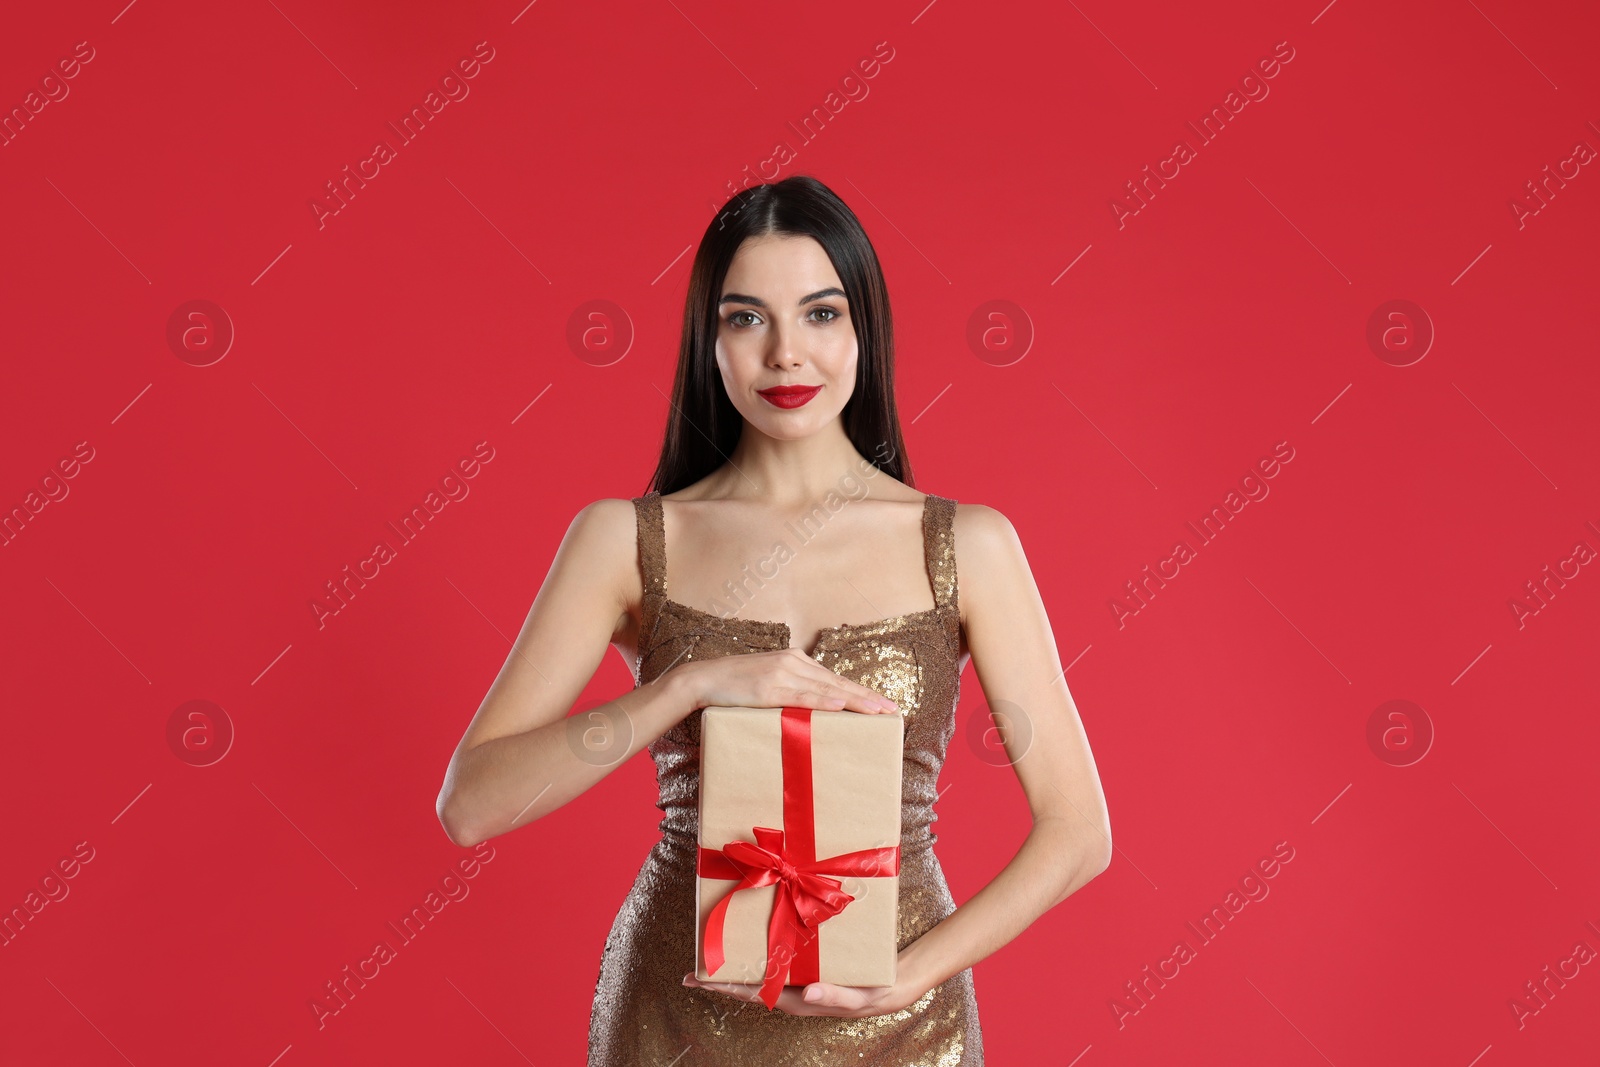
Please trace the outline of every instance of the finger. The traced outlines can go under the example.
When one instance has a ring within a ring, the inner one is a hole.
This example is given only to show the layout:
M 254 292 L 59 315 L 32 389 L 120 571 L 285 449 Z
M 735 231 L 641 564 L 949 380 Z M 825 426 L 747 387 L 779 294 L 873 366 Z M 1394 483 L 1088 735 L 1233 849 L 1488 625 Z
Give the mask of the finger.
M 828 983 L 816 982 L 803 987 L 801 1000 L 814 1007 L 859 1007 L 864 1000 L 859 991 Z
M 791 646 L 787 651 L 793 654 L 797 669 L 807 682 L 813 683 L 822 691 L 832 693 L 852 693 L 868 699 L 883 699 L 881 695 L 870 689 L 840 675 L 805 653 Z
M 801 686 L 795 686 L 776 691 L 782 695 L 781 706 L 809 707 L 830 710 L 842 710 L 846 702 L 842 694 L 829 695 L 818 689 Z
M 871 689 L 843 678 L 830 671 L 833 679 L 820 682 L 818 692 L 831 702 L 827 707 L 847 709 L 866 713 L 898 713 L 899 709 L 895 702 Z
M 847 692 L 853 693 L 861 699 L 871 703 L 886 705 L 891 710 L 898 711 L 898 706 L 895 701 L 883 694 L 866 686 L 858 684 L 836 675 L 837 681 L 831 684 L 838 685 L 842 683 Z
M 806 666 L 788 687 L 781 688 L 776 692 L 789 694 L 782 699 L 783 705 L 810 707 L 825 710 L 847 710 L 865 713 L 899 713 L 900 709 L 895 702 L 871 689 L 844 678 L 815 661 L 806 659 Z
M 777 1007 L 792 1014 L 803 1015 L 846 1015 L 863 1009 L 871 1002 L 872 990 L 841 986 L 819 982 L 803 986 L 786 986 L 779 999 Z
M 880 713 L 897 712 L 897 708 L 879 695 L 861 687 L 852 688 L 825 681 L 806 679 L 807 685 L 794 687 L 785 691 L 792 695 L 785 699 L 786 706 L 798 706 L 835 711 L 847 710 L 868 713 Z M 824 673 L 833 674 L 825 668 L 818 668 Z

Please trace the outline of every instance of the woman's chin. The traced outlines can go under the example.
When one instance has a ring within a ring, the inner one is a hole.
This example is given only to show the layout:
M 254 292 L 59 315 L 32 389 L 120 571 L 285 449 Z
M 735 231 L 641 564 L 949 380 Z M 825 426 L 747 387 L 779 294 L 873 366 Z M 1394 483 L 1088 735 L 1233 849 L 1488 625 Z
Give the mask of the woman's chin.
M 800 440 L 815 435 L 827 422 L 808 413 L 804 415 L 790 415 L 764 418 L 755 425 L 766 435 L 777 440 Z

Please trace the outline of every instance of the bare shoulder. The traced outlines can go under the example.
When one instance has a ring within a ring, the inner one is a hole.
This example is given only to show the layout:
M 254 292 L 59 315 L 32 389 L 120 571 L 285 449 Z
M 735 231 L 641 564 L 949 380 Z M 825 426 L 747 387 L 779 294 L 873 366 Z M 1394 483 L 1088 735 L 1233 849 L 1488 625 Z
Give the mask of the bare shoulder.
M 635 542 L 636 510 L 631 500 L 622 498 L 602 498 L 585 505 L 577 511 L 569 524 L 567 539 L 575 545 L 586 545 L 593 549 L 609 549 L 614 552 L 621 548 L 624 541 L 631 550 Z
M 1004 594 L 1006 590 L 994 588 L 1020 572 L 1028 573 L 1028 566 L 1019 536 L 1010 520 L 999 510 L 981 503 L 957 503 L 952 522 L 962 620 L 966 622 L 998 593 Z
M 557 554 L 564 571 L 569 567 L 582 574 L 608 596 L 613 598 L 620 612 L 642 597 L 642 584 L 637 565 L 637 513 L 632 500 L 625 498 L 602 498 L 585 505 L 573 516 Z
M 1020 541 L 1013 525 L 1005 515 L 993 507 L 978 503 L 956 503 L 952 526 L 959 562 L 969 561 L 975 569 L 1000 560 L 1009 552 L 1020 548 Z

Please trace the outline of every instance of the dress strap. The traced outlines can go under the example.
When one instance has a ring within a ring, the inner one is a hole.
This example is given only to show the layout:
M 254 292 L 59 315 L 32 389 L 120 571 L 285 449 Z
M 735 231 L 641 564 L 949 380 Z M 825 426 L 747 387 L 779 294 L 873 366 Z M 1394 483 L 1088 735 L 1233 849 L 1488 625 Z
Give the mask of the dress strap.
M 647 633 L 653 631 L 660 602 L 666 595 L 664 518 L 659 491 L 652 491 L 644 495 L 632 499 L 636 514 L 636 531 L 639 560 L 644 592 L 641 612 L 644 629 Z
M 960 614 L 953 523 L 957 501 L 929 493 L 925 500 L 924 519 L 924 539 L 926 563 L 939 615 L 951 640 L 959 643 Z

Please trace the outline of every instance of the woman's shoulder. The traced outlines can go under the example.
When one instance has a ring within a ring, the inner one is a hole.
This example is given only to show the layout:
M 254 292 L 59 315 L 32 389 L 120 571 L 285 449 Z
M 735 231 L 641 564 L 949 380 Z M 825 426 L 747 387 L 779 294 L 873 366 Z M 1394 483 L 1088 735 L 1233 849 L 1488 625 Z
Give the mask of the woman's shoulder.
M 572 554 L 605 574 L 621 576 L 633 572 L 638 548 L 637 530 L 639 511 L 634 498 L 601 498 L 588 503 L 579 509 L 570 522 L 562 543 L 561 552 Z
M 1016 530 L 1008 518 L 994 507 L 980 503 L 956 503 L 951 522 L 951 534 L 958 573 L 964 579 L 969 575 L 977 576 L 1014 571 L 1019 565 L 1027 570 L 1026 557 Z
M 957 545 L 977 550 L 972 553 L 975 562 L 980 562 L 979 557 L 992 558 L 993 554 L 1018 540 L 1016 530 L 1006 515 L 990 505 L 976 502 L 955 502 L 953 510 L 952 526 Z
M 563 572 L 570 568 L 583 574 L 599 594 L 614 598 L 620 605 L 637 605 L 643 597 L 643 581 L 640 568 L 639 511 L 633 498 L 601 498 L 582 506 L 573 517 L 557 551 L 556 558 Z
M 1010 521 L 1004 514 L 992 506 L 979 502 L 962 501 L 953 499 L 953 511 L 957 524 L 969 528 L 974 532 L 991 532 L 998 528 L 1010 527 Z M 943 494 L 929 494 L 937 497 Z
M 638 498 L 599 498 L 581 507 L 575 514 L 570 524 L 570 529 L 582 531 L 590 535 L 610 533 L 614 534 L 620 529 L 630 529 L 638 509 L 634 500 L 642 499 L 645 494 Z

